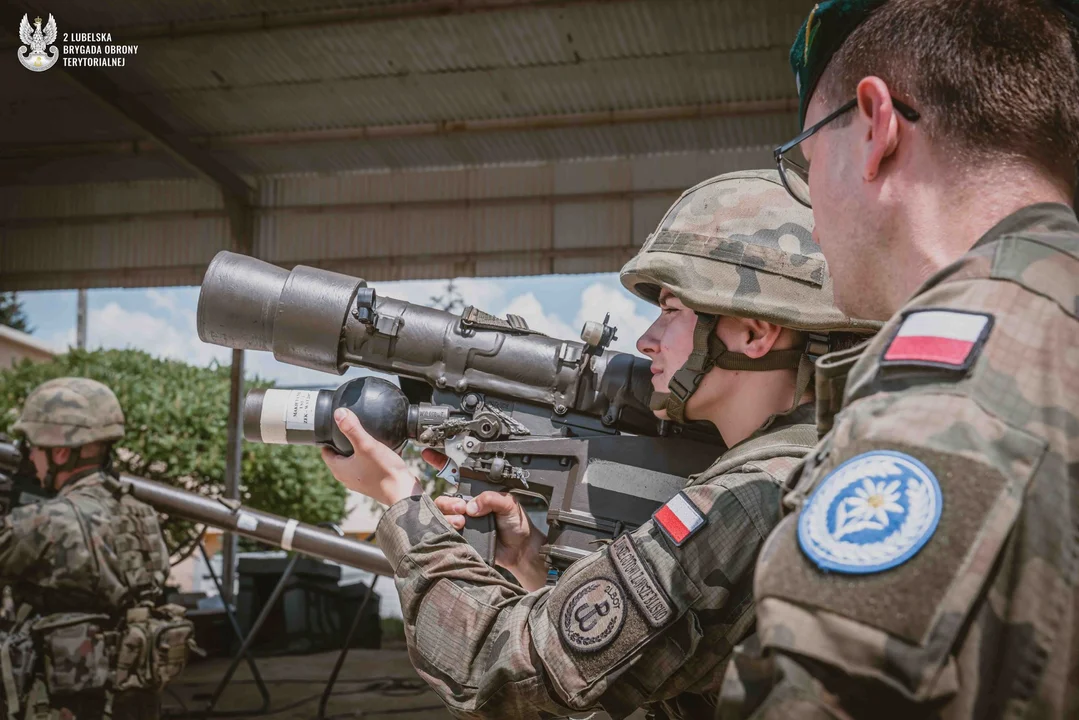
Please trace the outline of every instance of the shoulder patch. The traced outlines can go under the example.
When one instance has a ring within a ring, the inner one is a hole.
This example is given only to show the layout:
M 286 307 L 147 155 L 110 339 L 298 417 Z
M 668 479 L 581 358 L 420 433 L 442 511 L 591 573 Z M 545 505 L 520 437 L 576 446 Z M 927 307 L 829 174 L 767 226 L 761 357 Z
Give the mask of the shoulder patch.
M 944 309 L 919 309 L 906 312 L 897 330 L 889 342 L 881 358 L 880 365 L 884 367 L 893 366 L 929 367 L 963 371 L 968 370 L 978 356 L 991 330 L 994 318 L 990 314 Z
M 852 574 L 866 574 L 880 572 L 900 565 L 916 554 L 933 535 L 939 523 L 943 505 L 940 485 L 936 477 L 923 463 L 904 453 L 880 450 L 863 453 L 847 460 L 828 474 L 806 502 L 798 520 L 798 540 L 803 551 L 820 569 Z
M 626 616 L 625 600 L 618 584 L 604 576 L 589 580 L 576 589 L 563 605 L 559 620 L 559 634 L 569 648 L 584 653 L 596 652 L 610 645 L 619 635 Z
M 654 513 L 653 518 L 656 523 L 676 546 L 680 547 L 702 528 L 707 522 L 707 518 L 684 492 L 680 492 Z
M 650 625 L 654 628 L 663 627 L 673 616 L 673 609 L 665 593 L 656 581 L 640 555 L 630 536 L 624 533 L 611 544 L 609 551 L 613 564 L 626 589 Z

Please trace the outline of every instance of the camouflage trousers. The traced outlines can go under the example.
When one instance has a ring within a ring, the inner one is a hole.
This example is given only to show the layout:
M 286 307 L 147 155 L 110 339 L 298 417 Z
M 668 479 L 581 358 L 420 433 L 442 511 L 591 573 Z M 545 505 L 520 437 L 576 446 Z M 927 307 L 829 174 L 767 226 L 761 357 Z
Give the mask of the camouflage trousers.
M 39 678 L 32 688 L 24 713 L 19 720 L 100 720 L 108 714 L 110 698 L 105 690 L 98 690 L 50 696 L 43 681 Z

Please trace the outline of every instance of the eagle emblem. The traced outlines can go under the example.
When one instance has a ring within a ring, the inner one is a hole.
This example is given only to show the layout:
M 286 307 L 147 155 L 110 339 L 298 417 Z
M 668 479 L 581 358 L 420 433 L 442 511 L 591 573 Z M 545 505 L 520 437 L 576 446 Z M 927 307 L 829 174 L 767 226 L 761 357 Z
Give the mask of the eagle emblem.
M 25 13 L 20 24 L 19 36 L 22 43 L 17 52 L 20 63 L 29 70 L 37 72 L 42 72 L 53 66 L 59 57 L 59 52 L 53 44 L 57 37 L 57 25 L 51 13 L 43 30 L 41 17 L 36 17 L 32 28 Z

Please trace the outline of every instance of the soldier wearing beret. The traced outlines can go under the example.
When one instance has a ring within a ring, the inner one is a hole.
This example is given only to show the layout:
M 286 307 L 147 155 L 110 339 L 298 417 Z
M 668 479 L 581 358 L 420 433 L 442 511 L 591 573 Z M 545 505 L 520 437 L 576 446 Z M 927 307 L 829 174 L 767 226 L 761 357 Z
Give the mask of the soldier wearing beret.
M 719 716 L 766 718 L 840 717 L 909 718 L 1075 717 L 1079 709 L 1079 328 L 1079 226 L 1072 206 L 1079 155 L 1079 68 L 1073 3 L 1026 0 L 832 0 L 816 4 L 800 30 L 790 56 L 800 91 L 803 132 L 775 153 L 791 196 L 813 209 L 816 234 L 834 277 L 837 302 L 848 313 L 889 320 L 847 374 L 842 402 L 830 431 L 790 480 L 784 517 L 761 551 L 755 578 L 759 646 L 739 648 L 727 669 Z M 825 356 L 817 364 L 833 370 L 851 359 Z
M 470 503 L 449 497 L 432 503 L 394 453 L 370 438 L 347 410 L 337 422 L 357 452 L 348 458 L 323 453 L 338 480 L 391 506 L 377 528 L 378 542 L 395 568 L 411 657 L 419 671 L 457 716 L 473 718 L 550 718 L 599 707 L 619 719 L 646 704 L 655 718 L 705 718 L 714 711 L 715 694 L 732 647 L 753 632 L 751 577 L 756 554 L 779 514 L 780 483 L 816 440 L 809 386 L 813 356 L 874 332 L 877 323 L 853 320 L 835 308 L 827 269 L 811 236 L 811 213 L 787 195 L 775 171 L 746 171 L 713 178 L 686 192 L 620 274 L 625 288 L 659 307 L 659 317 L 636 345 L 652 362 L 655 413 L 677 421 L 704 420 L 714 423 L 730 449 L 656 513 L 653 520 L 571 566 L 553 587 L 545 587 L 546 573 L 538 548 L 545 540 L 510 496 L 484 492 Z M 521 585 L 507 582 L 456 533 L 466 517 L 495 512 L 500 552 L 495 561 L 512 572 Z

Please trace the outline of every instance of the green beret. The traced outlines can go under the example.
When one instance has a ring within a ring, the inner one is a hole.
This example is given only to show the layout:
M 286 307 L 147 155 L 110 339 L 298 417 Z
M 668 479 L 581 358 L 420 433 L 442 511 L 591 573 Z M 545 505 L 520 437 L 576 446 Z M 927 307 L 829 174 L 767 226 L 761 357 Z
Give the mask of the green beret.
M 878 7 L 888 0 L 826 0 L 815 5 L 800 28 L 790 52 L 790 63 L 794 73 L 799 97 L 799 125 L 804 125 L 808 103 L 820 78 L 832 57 L 851 33 Z
M 832 57 L 851 33 L 878 8 L 888 0 L 826 0 L 815 4 L 799 31 L 790 52 L 790 63 L 795 76 L 799 99 L 799 123 L 803 127 L 808 103 L 820 78 Z M 1079 28 L 1079 0 L 1054 0 L 1069 21 Z

